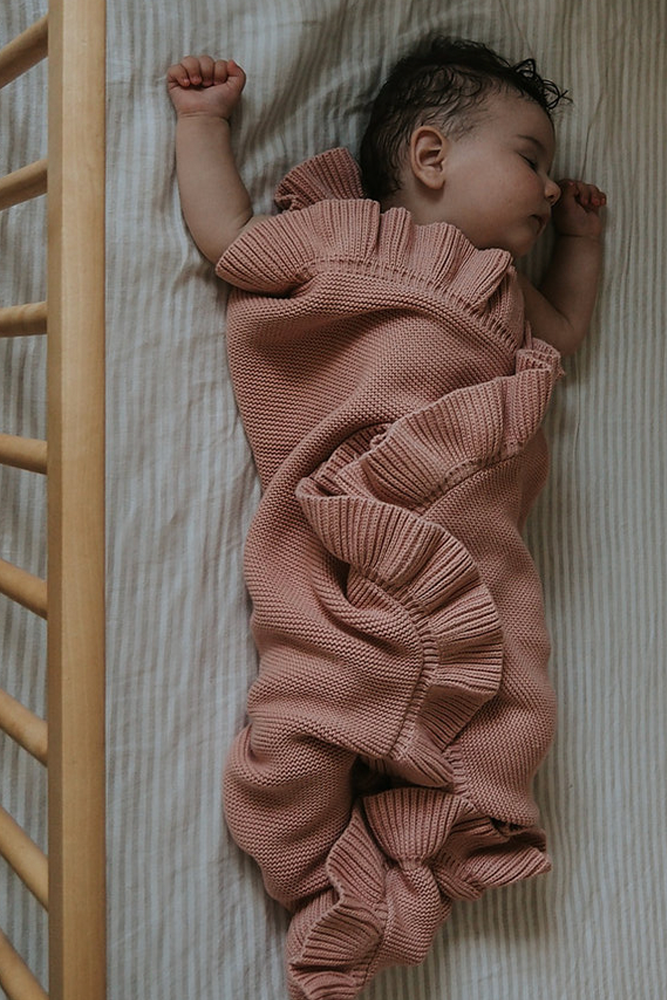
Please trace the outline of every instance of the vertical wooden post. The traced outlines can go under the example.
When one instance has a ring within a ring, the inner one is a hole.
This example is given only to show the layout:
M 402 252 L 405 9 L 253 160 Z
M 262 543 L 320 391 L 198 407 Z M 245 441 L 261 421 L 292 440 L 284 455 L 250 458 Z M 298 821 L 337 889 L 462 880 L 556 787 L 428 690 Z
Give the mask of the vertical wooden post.
M 105 95 L 105 0 L 50 0 L 48 22 L 49 94 L 48 207 L 48 574 L 48 706 L 50 963 L 49 990 L 50 1000 L 103 1000 L 106 994 L 104 676 L 104 273 Z

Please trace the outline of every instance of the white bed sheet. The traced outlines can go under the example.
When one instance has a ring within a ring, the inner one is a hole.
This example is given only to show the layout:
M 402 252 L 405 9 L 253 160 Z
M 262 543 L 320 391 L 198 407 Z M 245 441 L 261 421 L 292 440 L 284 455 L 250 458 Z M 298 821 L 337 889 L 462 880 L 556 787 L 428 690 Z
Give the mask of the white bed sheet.
M 664 267 L 665 237 L 666 3 L 662 0 L 466 0 L 239 0 L 133 4 L 123 0 L 108 7 L 108 796 L 110 1000 L 285 1000 L 282 952 L 286 916 L 263 892 L 257 870 L 229 841 L 221 812 L 220 775 L 227 746 L 243 721 L 245 696 L 256 668 L 241 573 L 242 542 L 259 493 L 225 368 L 224 321 L 225 289 L 191 243 L 180 215 L 173 163 L 174 117 L 163 85 L 166 67 L 188 51 L 233 55 L 248 71 L 248 86 L 234 130 L 239 159 L 259 211 L 270 209 L 272 188 L 288 168 L 314 153 L 341 143 L 355 152 L 368 100 L 398 55 L 432 29 L 484 40 L 514 59 L 534 55 L 542 72 L 568 87 L 575 103 L 559 115 L 556 174 L 591 178 L 609 193 L 604 276 L 593 329 L 557 392 L 546 426 L 552 449 L 552 477 L 529 523 L 528 539 L 541 572 L 554 645 L 551 669 L 560 704 L 559 737 L 536 783 L 555 867 L 551 875 L 458 905 L 423 967 L 384 972 L 363 996 L 369 1000 L 629 1000 L 663 1000 L 667 981 L 667 883 L 660 850 L 666 814 L 665 621 L 667 439 Z M 0 215 L 2 305 L 44 298 L 43 203 L 43 198 Z M 29 338 L 0 343 L 2 358 L 2 431 L 43 436 L 44 342 Z M 44 628 L 0 597 L 0 683 L 39 712 L 44 708 Z M 44 573 L 43 489 L 31 500 L 29 474 L 0 469 L 0 555 Z M 3 173 L 44 154 L 43 66 L 0 94 L 0 157 Z M 42 845 L 46 826 L 42 770 L 0 736 L 1 799 Z M 0 922 L 41 977 L 46 978 L 45 918 L 0 860 Z M 29 0 L 0 12 L 0 44 L 43 13 L 43 2 Z M 544 264 L 546 248 L 529 265 L 535 276 Z

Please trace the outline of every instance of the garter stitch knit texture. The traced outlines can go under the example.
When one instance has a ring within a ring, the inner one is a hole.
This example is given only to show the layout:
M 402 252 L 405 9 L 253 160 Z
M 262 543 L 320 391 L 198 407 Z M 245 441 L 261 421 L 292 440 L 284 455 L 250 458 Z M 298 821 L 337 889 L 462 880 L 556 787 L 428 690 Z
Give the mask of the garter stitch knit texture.
M 560 369 L 557 351 L 531 336 L 513 263 L 507 251 L 475 249 L 461 232 L 446 224 L 417 227 L 403 208 L 382 213 L 378 204 L 363 197 L 357 165 L 345 150 L 332 150 L 291 171 L 277 190 L 280 215 L 256 225 L 231 245 L 216 268 L 231 285 L 227 347 L 237 399 L 264 491 L 248 536 L 245 562 L 261 668 L 248 700 L 249 723 L 234 743 L 225 770 L 225 815 L 236 842 L 259 862 L 268 892 L 293 912 L 287 943 L 288 987 L 293 1000 L 352 1000 L 381 966 L 421 961 L 453 901 L 548 870 L 549 862 L 530 783 L 553 738 L 555 705 L 546 670 L 549 651 L 539 580 L 520 533 L 545 478 L 548 458 L 540 425 Z

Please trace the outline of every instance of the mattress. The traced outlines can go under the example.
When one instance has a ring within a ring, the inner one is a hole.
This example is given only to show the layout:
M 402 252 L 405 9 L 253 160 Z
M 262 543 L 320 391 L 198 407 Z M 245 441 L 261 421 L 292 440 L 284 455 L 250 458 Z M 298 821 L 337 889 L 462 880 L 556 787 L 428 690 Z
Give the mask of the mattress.
M 546 420 L 552 475 L 527 525 L 527 541 L 541 574 L 553 647 L 550 669 L 559 704 L 558 738 L 535 783 L 554 863 L 552 873 L 457 905 L 423 966 L 384 971 L 364 994 L 364 1000 L 580 1000 L 660 1000 L 666 984 L 667 878 L 660 854 L 667 782 L 665 608 L 667 564 L 667 365 L 664 281 L 667 89 L 664 0 L 533 0 L 410 0 L 238 0 L 132 4 L 122 0 L 108 9 L 107 322 L 108 764 L 109 1000 L 285 1000 L 282 950 L 287 915 L 264 894 L 257 868 L 230 841 L 221 810 L 221 772 L 227 748 L 243 723 L 247 690 L 256 672 L 241 565 L 244 538 L 260 493 L 227 373 L 224 335 L 226 290 L 188 236 L 179 206 L 174 167 L 174 116 L 163 82 L 168 65 L 190 51 L 234 56 L 249 77 L 233 133 L 238 159 L 258 211 L 271 211 L 273 188 L 288 169 L 313 154 L 340 144 L 355 154 L 369 104 L 392 63 L 424 35 L 436 31 L 483 40 L 513 60 L 533 56 L 543 74 L 568 88 L 573 103 L 557 112 L 558 149 L 554 174 L 594 180 L 608 195 L 603 280 L 590 336 L 567 367 Z M 45 298 L 43 197 L 0 214 L 2 305 Z M 44 436 L 45 343 L 30 337 L 0 342 L 2 432 Z M 44 486 L 28 473 L 0 468 L 0 555 L 36 573 L 45 573 Z M 44 711 L 44 626 L 27 613 L 0 597 L 0 683 L 36 711 Z M 3 174 L 45 154 L 44 65 L 4 90 L 0 104 L 0 165 Z M 0 735 L 0 799 L 37 842 L 45 846 L 45 777 L 40 768 Z M 0 923 L 42 980 L 46 979 L 46 921 L 38 905 L 0 861 Z M 29 0 L 0 10 L 0 45 L 44 13 L 42 2 Z M 548 257 L 548 240 L 524 266 L 537 281 Z

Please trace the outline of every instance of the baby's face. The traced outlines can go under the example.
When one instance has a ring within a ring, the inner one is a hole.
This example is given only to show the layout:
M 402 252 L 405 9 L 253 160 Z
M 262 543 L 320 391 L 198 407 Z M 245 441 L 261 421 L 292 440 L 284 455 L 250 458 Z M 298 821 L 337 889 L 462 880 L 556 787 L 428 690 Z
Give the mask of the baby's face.
M 553 127 L 547 115 L 535 102 L 512 92 L 502 92 L 488 96 L 479 122 L 471 131 L 450 143 L 446 157 L 445 180 L 438 209 L 439 221 L 446 221 L 458 227 L 478 249 L 497 248 L 506 249 L 516 258 L 529 252 L 548 223 L 552 208 L 561 193 L 559 187 L 549 176 L 555 149 L 555 139 Z

